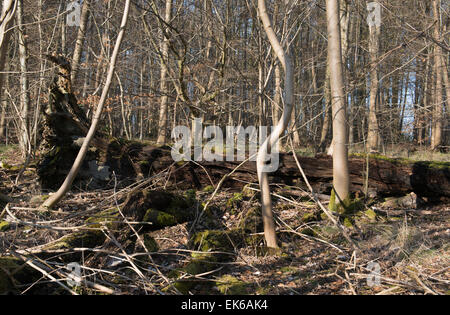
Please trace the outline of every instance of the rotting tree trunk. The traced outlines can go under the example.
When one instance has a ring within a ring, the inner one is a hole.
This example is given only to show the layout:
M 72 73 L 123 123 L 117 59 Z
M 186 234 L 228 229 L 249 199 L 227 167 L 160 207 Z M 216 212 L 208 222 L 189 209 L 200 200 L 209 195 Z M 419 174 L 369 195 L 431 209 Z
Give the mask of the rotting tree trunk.
M 370 156 L 369 163 L 369 191 L 372 195 L 383 196 L 393 196 L 402 195 L 413 192 L 422 197 L 437 198 L 450 198 L 450 163 L 418 162 L 399 159 L 398 160 L 375 156 Z M 133 158 L 142 168 L 140 172 L 149 176 L 165 171 L 168 173 L 168 182 L 179 189 L 200 188 L 217 184 L 223 177 L 231 172 L 242 163 L 238 161 L 206 162 L 187 162 L 183 165 L 173 165 L 173 160 L 168 147 L 155 147 L 141 145 L 139 150 L 137 146 L 133 146 L 134 154 Z M 319 193 L 330 194 L 332 188 L 333 170 L 333 163 L 332 158 L 326 156 L 306 157 L 297 156 L 315 191 Z M 269 174 L 269 179 L 272 184 L 296 185 L 303 187 L 301 176 L 292 154 L 280 153 L 280 162 L 278 170 Z M 247 182 L 258 183 L 256 166 L 254 162 L 246 162 L 224 181 L 223 187 L 234 190 L 243 188 Z M 349 159 L 348 165 L 350 182 L 350 191 L 362 195 L 364 190 L 366 160 L 364 156 L 356 156 Z
M 104 87 L 91 124 L 87 134 L 83 141 L 81 148 L 64 182 L 56 193 L 49 198 L 42 204 L 41 208 L 51 208 L 60 201 L 69 190 L 82 165 L 88 151 L 90 143 L 93 139 L 98 126 L 103 109 L 112 80 L 114 73 L 115 66 L 122 40 L 124 36 L 125 28 L 127 23 L 130 4 L 130 0 L 126 0 L 123 15 L 119 32 L 111 59 L 105 85 Z

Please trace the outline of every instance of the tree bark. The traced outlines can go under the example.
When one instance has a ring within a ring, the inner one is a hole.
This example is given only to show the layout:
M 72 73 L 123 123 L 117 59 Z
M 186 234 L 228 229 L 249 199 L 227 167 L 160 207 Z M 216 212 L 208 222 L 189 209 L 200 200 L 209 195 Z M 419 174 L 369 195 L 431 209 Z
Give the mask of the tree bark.
M 85 39 L 86 28 L 89 14 L 90 0 L 84 0 L 83 2 L 80 19 L 80 23 L 77 35 L 75 47 L 74 49 L 72 65 L 71 80 L 75 85 L 76 83 L 77 75 L 79 71 L 79 66 Z
M 328 56 L 330 72 L 330 83 L 332 100 L 333 134 L 333 182 L 334 190 L 337 196 L 336 201 L 337 204 L 348 199 L 349 193 L 348 153 L 348 144 L 346 110 L 344 95 L 344 88 L 341 47 L 339 20 L 339 5 L 337 0 L 327 0 L 328 52 Z
M 28 117 L 30 104 L 29 93 L 29 86 L 27 74 L 27 63 L 28 53 L 25 30 L 23 24 L 24 24 L 23 15 L 23 0 L 19 0 L 17 4 L 17 16 L 16 14 L 18 29 L 19 49 L 20 71 L 20 85 L 21 89 L 20 98 L 20 118 L 19 123 L 20 127 L 19 144 L 21 151 L 23 157 L 27 157 L 31 152 L 31 145 L 29 127 L 29 121 Z
M 17 0 L 13 1 L 14 0 L 3 0 L 2 7 L 2 11 L 0 19 L 0 99 L 2 99 L 3 89 L 3 84 L 4 76 L 3 72 L 5 68 L 5 63 L 7 59 L 7 55 L 10 36 L 12 32 L 11 28 L 17 5 Z
M 378 68 L 377 63 L 379 46 L 380 26 L 374 25 L 376 26 L 369 26 L 369 51 L 371 68 L 370 73 L 370 86 L 369 111 L 368 126 L 367 147 L 369 152 L 378 152 L 379 146 L 378 147 L 380 137 L 379 132 L 379 125 L 377 117 L 377 106 L 378 84 Z M 374 1 L 378 3 L 378 0 Z
M 161 45 L 161 68 L 160 85 L 161 101 L 159 118 L 158 127 L 158 131 L 157 144 L 165 144 L 167 140 L 168 111 L 168 95 L 169 95 L 167 78 L 168 70 L 168 62 L 169 38 L 166 37 L 165 32 L 163 32 L 163 41 Z M 164 19 L 166 23 L 170 23 L 171 18 L 172 4 L 172 0 L 166 0 L 165 13 L 165 17 Z
M 432 124 L 431 147 L 432 150 L 439 150 L 442 143 L 443 119 L 443 94 L 442 87 L 443 89 L 442 80 L 443 82 L 442 73 L 442 48 L 436 44 L 434 48 L 434 71 L 435 75 L 434 96 L 434 101 L 432 113 Z M 434 32 L 434 36 L 437 41 L 440 41 L 440 1 L 436 0 L 433 0 L 433 10 L 435 23 Z
M 285 101 L 282 115 L 277 125 L 258 151 L 257 160 L 258 179 L 261 189 L 261 199 L 265 236 L 266 242 L 268 247 L 274 248 L 278 248 L 272 211 L 272 205 L 267 171 L 264 170 L 265 163 L 269 148 L 273 148 L 280 136 L 286 129 L 290 121 L 294 100 L 293 71 L 290 58 L 285 52 L 277 38 L 270 21 L 266 7 L 265 0 L 258 0 L 258 10 L 264 29 L 273 49 L 277 56 L 283 68 L 285 75 Z

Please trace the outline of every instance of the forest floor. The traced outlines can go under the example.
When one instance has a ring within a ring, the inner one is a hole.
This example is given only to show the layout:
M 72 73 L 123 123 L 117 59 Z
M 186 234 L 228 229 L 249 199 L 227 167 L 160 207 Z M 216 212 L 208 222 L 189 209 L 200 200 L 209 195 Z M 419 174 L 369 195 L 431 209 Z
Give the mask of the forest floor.
M 196 231 L 215 230 L 230 231 L 240 227 L 251 211 L 260 208 L 258 193 L 254 191 L 239 192 L 223 190 L 213 196 L 208 216 L 201 215 L 201 208 L 213 195 L 212 188 L 195 192 L 195 203 L 192 208 L 196 219 L 146 233 L 157 242 L 157 250 L 150 252 L 135 244 L 131 251 L 126 235 L 133 235 L 134 226 L 138 229 L 138 222 L 128 222 L 105 232 L 108 237 L 102 244 L 93 248 L 66 248 L 49 256 L 39 256 L 39 248 L 75 231 L 86 228 L 86 219 L 102 211 L 122 206 L 132 188 L 112 182 L 109 189 L 89 191 L 77 186 L 57 208 L 51 211 L 40 211 L 37 206 L 47 197 L 39 188 L 36 171 L 33 167 L 27 168 L 15 184 L 20 168 L 4 168 L 0 169 L 1 178 L 0 191 L 14 200 L 6 208 L 0 207 L 0 256 L 15 254 L 23 257 L 28 252 L 47 268 L 48 273 L 30 283 L 15 285 L 19 293 L 67 294 L 68 290 L 50 281 L 48 274 L 58 277 L 58 271 L 64 271 L 68 262 L 64 255 L 83 252 L 78 261 L 82 266 L 82 275 L 92 284 L 72 289 L 77 293 L 88 294 L 107 293 L 106 288 L 112 288 L 116 294 L 174 294 L 179 293 L 206 294 L 281 294 L 285 295 L 314 294 L 450 294 L 450 204 L 425 204 L 401 208 L 388 200 L 374 200 L 364 205 L 352 219 L 349 234 L 361 249 L 355 250 L 329 220 L 322 218 L 320 208 L 309 198 L 283 197 L 283 190 L 297 187 L 274 187 L 274 209 L 281 251 L 271 255 L 262 249 L 263 237 L 259 222 L 253 225 L 253 231 L 246 231 L 253 241 L 235 245 L 228 253 L 230 258 L 214 262 L 214 267 L 204 272 L 191 272 L 184 267 L 197 258 L 199 252 L 189 244 Z M 18 165 L 20 161 L 14 148 L 1 148 L 0 161 L 10 165 Z M 155 184 L 142 180 L 141 188 L 153 189 Z M 181 280 L 190 286 L 174 286 L 174 281 Z M 174 278 L 174 270 L 182 271 Z M 175 193 L 186 195 L 183 191 Z

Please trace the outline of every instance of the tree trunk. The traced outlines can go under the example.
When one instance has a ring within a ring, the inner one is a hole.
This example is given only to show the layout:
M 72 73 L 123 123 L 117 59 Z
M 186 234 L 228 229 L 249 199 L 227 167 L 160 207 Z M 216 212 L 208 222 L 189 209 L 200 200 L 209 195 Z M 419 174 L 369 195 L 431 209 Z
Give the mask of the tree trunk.
M 272 207 L 267 170 L 265 168 L 265 163 L 269 148 L 273 148 L 280 136 L 286 129 L 290 121 L 294 100 L 293 83 L 293 71 L 290 59 L 286 54 L 277 38 L 270 21 L 266 7 L 265 0 L 258 0 L 258 10 L 264 29 L 273 49 L 277 56 L 282 66 L 285 73 L 285 99 L 283 113 L 278 123 L 272 132 L 260 148 L 257 157 L 257 165 L 258 179 L 261 189 L 261 199 L 265 238 L 268 247 L 274 248 L 278 248 L 272 211 Z
M 330 82 L 330 76 L 329 63 L 327 59 L 326 73 L 325 76 L 325 80 L 323 84 L 324 104 L 324 116 L 322 128 L 321 133 L 320 144 L 319 142 L 318 152 L 322 153 L 326 151 L 326 148 L 328 144 L 327 140 L 330 128 L 331 116 L 331 105 Z
M 29 93 L 29 87 L 27 73 L 27 63 L 28 53 L 25 30 L 23 24 L 24 24 L 23 17 L 23 0 L 19 0 L 17 6 L 17 18 L 19 46 L 20 74 L 20 85 L 21 89 L 20 98 L 20 118 L 19 123 L 20 127 L 19 144 L 21 151 L 23 157 L 27 157 L 31 152 L 31 146 L 29 128 L 29 121 L 28 117 L 30 104 Z
M 442 75 L 442 48 L 436 44 L 434 48 L 434 71 L 435 75 L 434 96 L 434 101 L 432 113 L 432 124 L 431 147 L 432 150 L 439 150 L 442 143 L 443 119 L 443 106 Z M 435 24 L 434 32 L 434 36 L 437 41 L 440 41 L 440 1 L 436 0 L 433 0 L 433 8 Z
M 161 45 L 161 68 L 160 85 L 161 101 L 159 118 L 158 127 L 158 131 L 157 144 L 165 144 L 167 140 L 168 113 L 168 95 L 169 95 L 167 78 L 168 68 L 168 61 L 169 40 L 163 32 L 163 41 Z M 172 4 L 172 0 L 166 0 L 165 13 L 165 22 L 170 23 L 171 18 Z
M 370 25 L 369 28 L 370 37 L 369 40 L 369 46 L 370 64 L 371 68 L 370 73 L 370 89 L 369 110 L 368 125 L 367 148 L 369 152 L 378 152 L 379 146 L 378 147 L 380 137 L 379 132 L 379 125 L 377 117 L 377 105 L 378 83 L 378 70 L 377 61 L 379 46 L 380 26 L 376 25 Z M 374 2 L 378 2 L 378 0 Z
M 11 27 L 15 13 L 17 4 L 17 0 L 13 1 L 14 0 L 3 0 L 2 7 L 2 13 L 0 19 L 0 99 L 2 99 L 3 90 L 3 86 L 5 63 L 7 59 L 7 55 L 10 36 L 12 32 Z
M 349 196 L 348 148 L 347 143 L 348 140 L 347 129 L 346 108 L 345 104 L 342 62 L 339 20 L 339 5 L 337 0 L 327 0 L 327 5 L 326 10 L 327 14 L 328 44 L 328 56 L 330 72 L 330 83 L 332 102 L 333 132 L 333 184 L 336 197 L 336 205 L 347 200 Z
M 77 76 L 79 69 L 80 61 L 84 44 L 87 22 L 89 14 L 90 0 L 84 0 L 83 2 L 80 19 L 80 23 L 77 35 L 76 42 L 73 55 L 72 67 L 71 80 L 75 85 L 76 83 Z
M 8 103 L 8 99 L 6 93 L 0 93 L 1 97 L 1 107 L 0 128 L 0 141 L 6 140 L 6 127 L 7 123 Z M 5 75 L 5 89 L 7 89 L 9 85 L 9 74 L 7 73 Z M 9 63 L 7 63 L 5 69 L 3 69 L 7 72 L 9 71 Z

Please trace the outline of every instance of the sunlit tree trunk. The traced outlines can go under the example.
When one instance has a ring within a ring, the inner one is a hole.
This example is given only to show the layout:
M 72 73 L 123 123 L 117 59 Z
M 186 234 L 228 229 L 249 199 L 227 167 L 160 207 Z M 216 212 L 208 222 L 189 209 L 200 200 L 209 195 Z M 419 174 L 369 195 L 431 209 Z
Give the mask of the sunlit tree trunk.
M 9 0 L 3 0 L 2 7 L 2 11 L 0 19 L 0 99 L 2 98 L 3 92 L 3 84 L 4 76 L 3 72 L 5 68 L 5 63 L 7 59 L 7 54 L 10 36 L 12 32 L 10 29 L 12 25 L 14 16 L 16 11 L 17 1 Z
M 272 148 L 278 140 L 280 136 L 286 129 L 289 123 L 292 111 L 294 99 L 293 86 L 293 71 L 290 58 L 285 52 L 276 36 L 271 24 L 266 7 L 265 0 L 258 0 L 258 8 L 260 17 L 265 31 L 273 49 L 277 56 L 283 68 L 285 75 L 285 97 L 283 111 L 280 120 L 272 132 L 260 148 L 257 157 L 257 170 L 261 193 L 261 199 L 265 238 L 267 246 L 271 248 L 278 248 L 275 227 L 273 216 L 269 184 L 267 172 L 264 169 L 266 157 L 270 148 Z
M 319 153 L 325 152 L 327 144 L 327 138 L 330 128 L 331 105 L 330 88 L 330 80 L 329 63 L 327 60 L 326 71 L 325 80 L 323 84 L 324 104 L 324 117 L 321 132 L 320 142 L 318 148 Z
M 434 50 L 434 69 L 435 77 L 434 94 L 434 98 L 432 114 L 432 124 L 431 147 L 432 150 L 438 150 L 442 144 L 443 115 L 443 85 L 442 70 L 443 66 L 442 61 L 442 49 L 439 45 L 435 45 Z M 434 32 L 434 36 L 437 41 L 440 41 L 440 1 L 436 0 L 433 0 L 433 10 L 435 23 Z
M 77 75 L 79 71 L 79 66 L 84 44 L 87 22 L 89 14 L 90 0 L 84 0 L 83 2 L 80 19 L 80 23 L 77 35 L 76 42 L 73 55 L 72 68 L 71 79 L 74 84 L 76 83 Z
M 333 139 L 333 185 L 336 196 L 336 204 L 340 201 L 345 201 L 349 195 L 348 149 L 347 144 L 348 139 L 347 134 L 347 129 L 346 108 L 344 98 L 344 83 L 343 76 L 340 33 L 339 22 L 339 4 L 337 0 L 326 0 L 328 38 L 328 58 L 330 70 L 330 82 L 332 105 Z
M 17 16 L 16 14 L 18 28 L 19 50 L 20 72 L 20 85 L 21 89 L 20 98 L 20 119 L 19 123 L 20 127 L 19 144 L 23 158 L 27 156 L 31 153 L 31 146 L 29 128 L 29 121 L 28 117 L 30 104 L 29 93 L 29 86 L 27 74 L 27 63 L 28 53 L 26 37 L 24 26 L 23 13 L 23 0 L 19 0 L 17 6 Z
M 370 85 L 369 110 L 368 125 L 367 148 L 369 152 L 377 152 L 379 147 L 378 145 L 380 136 L 379 133 L 379 125 L 377 117 L 377 106 L 378 84 L 378 70 L 377 61 L 379 46 L 380 26 L 376 25 L 370 25 L 369 28 L 369 44 L 370 66 Z
M 168 93 L 169 95 L 167 78 L 168 70 L 168 61 L 169 39 L 163 33 L 163 41 L 161 47 L 161 66 L 160 87 L 161 99 L 159 118 L 158 127 L 158 131 L 157 144 L 165 144 L 167 140 L 168 111 Z M 166 0 L 165 13 L 165 17 L 164 19 L 166 23 L 169 23 L 171 19 L 172 4 L 172 0 Z

